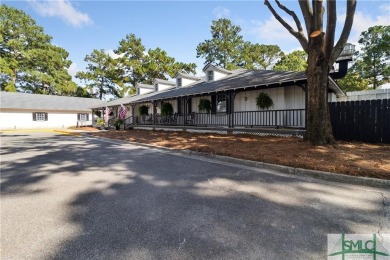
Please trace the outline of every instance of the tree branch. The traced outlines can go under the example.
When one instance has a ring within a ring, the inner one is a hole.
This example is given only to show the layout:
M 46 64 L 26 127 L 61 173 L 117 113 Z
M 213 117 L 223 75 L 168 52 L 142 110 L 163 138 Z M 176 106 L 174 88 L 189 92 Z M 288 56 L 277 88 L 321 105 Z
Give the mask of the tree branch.
M 322 0 L 312 0 L 313 10 L 314 28 L 312 28 L 313 31 L 317 31 L 318 30 L 322 31 L 323 27 L 323 5 Z
M 339 39 L 333 50 L 330 61 L 332 63 L 336 61 L 347 41 L 352 27 L 356 6 L 356 0 L 348 0 L 347 3 L 346 17 L 343 29 Z
M 332 55 L 333 48 L 334 44 L 335 33 L 337 17 L 336 12 L 336 1 L 334 0 L 327 0 L 327 22 L 325 40 L 325 48 L 324 50 L 325 58 L 329 61 Z
M 297 38 L 300 43 L 302 47 L 305 51 L 307 54 L 308 50 L 308 41 L 303 33 L 304 32 L 298 32 L 293 29 L 290 25 L 281 18 L 271 5 L 268 0 L 264 0 L 264 3 L 268 8 L 274 16 L 293 36 Z
M 301 23 L 294 11 L 289 10 L 288 8 L 281 4 L 279 0 L 275 0 L 275 1 L 280 9 L 281 9 L 291 16 L 292 16 L 296 24 L 298 31 L 298 32 L 303 33 L 303 31 Z
M 299 4 L 304 18 L 307 32 L 307 35 L 310 35 L 312 28 L 311 29 L 312 24 L 313 12 L 309 4 L 309 0 L 299 0 Z

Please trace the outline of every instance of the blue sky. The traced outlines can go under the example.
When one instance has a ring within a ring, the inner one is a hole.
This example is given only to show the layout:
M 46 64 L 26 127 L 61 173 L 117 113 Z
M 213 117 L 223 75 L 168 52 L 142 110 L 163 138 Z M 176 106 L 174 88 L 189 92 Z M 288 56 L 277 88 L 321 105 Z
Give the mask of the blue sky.
M 300 48 L 298 41 L 287 32 L 273 17 L 262 1 L 79 1 L 59 0 L 45 1 L 29 0 L 27 1 L 1 1 L 6 4 L 22 10 L 35 19 L 38 25 L 42 26 L 47 34 L 53 37 L 53 43 L 62 47 L 69 52 L 69 59 L 73 61 L 70 72 L 73 76 L 79 70 L 85 69 L 86 64 L 83 60 L 86 55 L 91 53 L 93 49 L 104 49 L 109 52 L 118 47 L 118 42 L 128 34 L 133 33 L 142 40 L 147 49 L 159 47 L 164 50 L 178 61 L 187 62 L 195 62 L 198 66 L 197 70 L 199 74 L 203 66 L 203 60 L 196 57 L 196 47 L 200 42 L 210 38 L 210 26 L 212 21 L 222 17 L 230 19 L 235 24 L 241 26 L 244 39 L 254 43 L 279 45 L 286 53 Z M 350 41 L 356 43 L 360 33 L 372 25 L 390 25 L 390 3 L 386 1 L 358 1 L 358 5 Z M 345 1 L 338 1 L 338 30 L 341 30 L 341 23 L 345 16 Z M 296 1 L 282 1 L 285 5 L 300 14 Z M 288 17 L 284 13 L 279 12 L 284 17 Z

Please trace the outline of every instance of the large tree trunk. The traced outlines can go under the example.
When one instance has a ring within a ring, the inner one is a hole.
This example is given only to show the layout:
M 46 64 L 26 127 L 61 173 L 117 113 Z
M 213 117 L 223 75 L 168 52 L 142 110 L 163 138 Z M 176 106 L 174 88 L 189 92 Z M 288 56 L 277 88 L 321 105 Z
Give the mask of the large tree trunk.
M 307 99 L 307 126 L 305 140 L 310 142 L 311 144 L 316 145 L 331 144 L 335 142 L 333 135 L 330 119 L 328 104 L 328 86 L 329 82 L 328 78 L 329 70 L 329 64 L 324 58 L 323 52 L 321 47 L 323 38 L 324 37 L 320 36 L 313 38 L 309 41 L 308 66 L 306 73 L 307 75 Z

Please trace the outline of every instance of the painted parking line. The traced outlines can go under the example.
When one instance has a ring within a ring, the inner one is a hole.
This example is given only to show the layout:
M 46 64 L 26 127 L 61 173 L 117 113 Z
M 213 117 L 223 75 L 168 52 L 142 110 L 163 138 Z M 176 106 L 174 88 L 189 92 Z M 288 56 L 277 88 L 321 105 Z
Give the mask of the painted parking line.
M 80 134 L 79 133 L 62 130 L 52 129 L 20 129 L 16 130 L 1 130 L 0 133 L 21 133 L 38 132 L 53 132 L 68 135 L 80 136 Z

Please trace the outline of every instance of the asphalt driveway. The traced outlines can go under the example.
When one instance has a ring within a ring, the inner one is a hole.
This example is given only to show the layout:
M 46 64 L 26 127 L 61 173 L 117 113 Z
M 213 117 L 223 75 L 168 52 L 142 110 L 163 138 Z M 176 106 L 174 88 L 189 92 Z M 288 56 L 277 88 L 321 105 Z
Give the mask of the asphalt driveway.
M 222 162 L 207 158 L 174 154 L 168 152 L 116 142 L 48 132 L 3 132 L 1 136 L 1 259 L 325 259 L 327 254 L 327 234 L 350 233 L 390 233 L 389 208 L 390 192 L 380 189 L 333 183 L 307 178 L 285 175 L 271 170 L 257 169 L 242 165 Z

